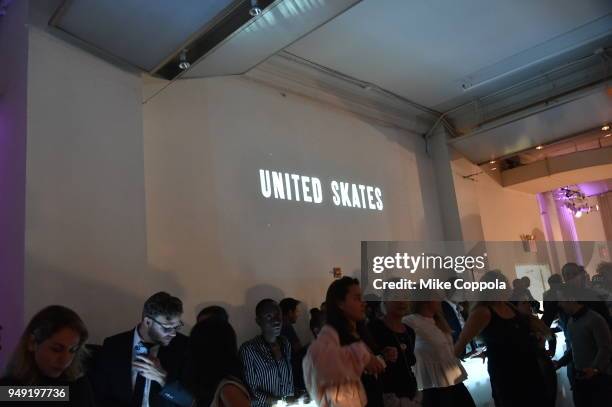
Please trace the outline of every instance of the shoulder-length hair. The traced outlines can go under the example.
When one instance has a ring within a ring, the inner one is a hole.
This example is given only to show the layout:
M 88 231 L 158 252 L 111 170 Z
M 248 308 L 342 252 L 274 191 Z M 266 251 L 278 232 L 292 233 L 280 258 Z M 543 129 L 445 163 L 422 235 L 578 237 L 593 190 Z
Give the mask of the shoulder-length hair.
M 34 353 L 28 348 L 32 339 L 37 344 L 41 344 L 63 329 L 68 328 L 74 330 L 79 336 L 79 342 L 78 349 L 72 362 L 60 377 L 65 380 L 74 381 L 83 375 L 82 361 L 85 356 L 84 344 L 88 338 L 88 331 L 84 323 L 76 312 L 66 307 L 58 305 L 52 305 L 41 310 L 31 319 L 21 337 L 7 368 L 7 376 L 25 385 L 34 385 L 41 379 L 42 375 L 35 361 Z
M 434 321 L 436 326 L 443 332 L 447 334 L 451 334 L 452 330 L 449 325 L 444 316 L 441 312 L 436 312 L 433 316 Z M 419 301 L 409 301 L 408 303 L 409 305 L 408 314 L 419 314 L 421 309 L 423 305 L 430 301 L 421 300 Z

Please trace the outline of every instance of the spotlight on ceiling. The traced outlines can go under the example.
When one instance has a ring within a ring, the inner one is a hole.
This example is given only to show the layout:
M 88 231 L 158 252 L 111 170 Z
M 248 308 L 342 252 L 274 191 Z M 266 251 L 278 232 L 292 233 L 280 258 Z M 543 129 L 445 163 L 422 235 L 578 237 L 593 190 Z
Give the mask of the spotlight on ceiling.
M 544 147 L 541 145 L 540 145 L 536 147 L 536 150 L 542 150 Z
M 179 68 L 182 70 L 186 70 L 190 68 L 190 63 L 187 59 L 187 50 L 185 49 L 181 51 L 179 58 Z
M 497 162 L 494 160 L 492 160 L 488 163 L 490 164 L 494 164 Z
M 602 132 L 603 131 L 607 131 L 610 130 L 610 125 L 605 125 L 601 127 Z
M 251 0 L 251 7 L 249 11 L 249 14 L 254 17 L 255 17 L 261 14 L 262 13 L 262 9 L 259 7 L 258 0 Z

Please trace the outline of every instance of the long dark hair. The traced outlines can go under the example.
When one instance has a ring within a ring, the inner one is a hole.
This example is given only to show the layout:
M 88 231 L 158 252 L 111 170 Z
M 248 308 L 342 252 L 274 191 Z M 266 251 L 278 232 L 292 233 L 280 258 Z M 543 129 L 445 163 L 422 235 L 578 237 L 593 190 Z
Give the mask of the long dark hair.
M 63 380 L 74 381 L 83 375 L 82 362 L 86 355 L 83 345 L 88 338 L 88 330 L 83 322 L 76 312 L 66 307 L 58 305 L 52 305 L 43 309 L 33 316 L 23 333 L 7 369 L 7 376 L 17 380 L 24 385 L 36 385 L 42 377 L 42 373 L 38 369 L 33 353 L 27 348 L 31 338 L 39 345 L 64 328 L 73 329 L 79 336 L 79 346 L 71 365 L 60 375 Z
M 326 296 L 326 304 L 327 308 L 326 315 L 326 323 L 332 326 L 338 333 L 341 345 L 347 345 L 362 340 L 371 348 L 375 347 L 370 335 L 366 327 L 365 321 L 358 321 L 356 325 L 358 338 L 351 332 L 350 323 L 339 306 L 339 303 L 345 300 L 351 287 L 355 285 L 359 285 L 359 280 L 346 276 L 332 282 L 329 287 Z
M 200 322 L 192 329 L 189 340 L 192 366 L 192 370 L 190 387 L 199 405 L 209 406 L 212 401 L 218 385 L 223 379 L 230 378 L 243 382 L 243 368 L 237 353 L 237 341 L 235 331 L 227 321 L 215 318 L 209 318 Z

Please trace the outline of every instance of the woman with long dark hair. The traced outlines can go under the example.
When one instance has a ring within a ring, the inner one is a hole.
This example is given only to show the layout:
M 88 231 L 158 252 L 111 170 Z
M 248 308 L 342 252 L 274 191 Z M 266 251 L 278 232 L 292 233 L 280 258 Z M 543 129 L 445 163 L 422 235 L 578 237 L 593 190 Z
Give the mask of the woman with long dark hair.
M 250 407 L 250 400 L 248 391 L 243 383 L 243 369 L 238 355 L 236 335 L 231 325 L 226 320 L 210 318 L 200 322 L 192 329 L 189 340 L 192 360 L 192 372 L 189 385 L 194 396 L 198 407 Z
M 511 303 L 520 314 L 527 320 L 530 331 L 530 337 L 533 345 L 537 350 L 537 359 L 538 365 L 543 376 L 545 385 L 542 390 L 546 395 L 547 403 L 541 407 L 554 407 L 556 403 L 557 383 L 556 370 L 552 361 L 556 347 L 555 335 L 547 325 L 542 320 L 533 314 L 533 303 L 528 295 L 523 294 L 515 297 Z M 549 346 L 549 350 L 545 349 L 547 341 Z
M 0 380 L 0 386 L 69 386 L 69 400 L 62 405 L 70 406 L 89 407 L 94 405 L 91 388 L 84 376 L 82 364 L 85 355 L 84 344 L 88 337 L 88 331 L 80 317 L 71 309 L 56 304 L 43 309 L 34 316 L 28 324 L 8 365 L 6 376 Z M 36 405 L 43 406 L 47 403 L 36 401 Z M 19 406 L 24 405 L 23 401 L 14 403 Z M 48 405 L 57 405 L 54 401 Z
M 363 302 L 358 280 L 350 277 L 344 277 L 333 282 L 328 289 L 326 297 L 326 322 L 316 339 L 310 346 L 303 363 L 305 384 L 311 398 L 321 407 L 363 407 L 367 404 L 371 404 L 373 400 L 368 401 L 362 379 L 364 373 L 376 375 L 384 371 L 385 365 L 372 351 L 366 343 L 370 340 L 365 327 L 365 303 Z
M 474 306 L 455 346 L 455 354 L 458 356 L 462 354 L 466 344 L 479 334 L 487 346 L 488 369 L 495 406 L 500 407 L 548 406 L 551 402 L 544 377 L 538 363 L 538 349 L 532 338 L 532 330 L 527 317 L 523 315 L 508 301 L 511 294 L 507 278 L 499 271 L 488 271 L 480 281 L 495 283 L 507 289 L 491 290 L 482 293 L 482 300 Z

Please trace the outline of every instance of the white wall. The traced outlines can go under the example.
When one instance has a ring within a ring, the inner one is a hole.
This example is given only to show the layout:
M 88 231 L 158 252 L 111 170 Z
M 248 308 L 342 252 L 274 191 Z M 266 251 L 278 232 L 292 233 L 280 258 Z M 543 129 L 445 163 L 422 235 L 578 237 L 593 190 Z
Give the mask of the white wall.
M 9 355 L 20 337 L 23 325 L 24 302 L 23 298 L 24 282 L 24 245 L 26 158 L 27 114 L 27 63 L 28 41 L 27 23 L 29 2 L 23 0 L 12 3 L 4 17 L 0 16 L 0 324 L 3 328 L 0 332 L 0 372 L 2 372 Z
M 504 188 L 488 174 L 484 173 L 473 176 L 471 180 L 463 177 L 467 175 L 481 173 L 481 169 L 456 153 L 452 162 L 455 185 L 464 236 L 465 240 L 477 240 L 483 238 L 488 241 L 520 241 L 520 234 L 534 234 L 538 240 L 544 240 L 543 228 L 540 217 L 540 211 L 535 194 L 529 194 Z M 481 225 L 482 232 L 478 229 Z
M 502 187 L 494 177 L 497 173 L 489 174 L 483 173 L 482 169 L 470 162 L 455 151 L 451 165 L 461 221 L 462 234 L 465 241 L 475 241 L 500 242 L 487 244 L 488 264 L 491 269 L 500 269 L 510 281 L 516 278 L 515 268 L 517 264 L 537 264 L 549 262 L 546 246 L 539 246 L 536 253 L 526 252 L 520 243 L 506 244 L 502 242 L 520 242 L 520 234 L 533 234 L 540 243 L 545 240 L 538 202 L 535 195 L 516 191 Z
M 192 318 L 202 306 L 215 303 L 227 307 L 242 340 L 255 332 L 253 309 L 256 302 L 267 296 L 277 299 L 292 295 L 312 306 L 319 305 L 332 278 L 329 272 L 335 266 L 340 266 L 347 275 L 360 269 L 360 240 L 417 240 L 440 239 L 442 235 L 432 169 L 421 138 L 396 129 L 372 123 L 352 114 L 291 94 L 286 94 L 246 79 L 234 77 L 202 80 L 178 81 L 148 102 L 144 108 L 145 160 L 147 203 L 148 258 L 152 269 L 172 276 L 181 283 L 180 294 L 187 304 L 187 318 Z M 263 198 L 259 189 L 259 168 L 285 171 L 320 177 L 326 196 L 321 206 Z M 326 187 L 332 177 L 382 187 L 385 205 L 384 212 L 334 207 Z M 303 333 L 307 318 L 302 318 L 300 329 Z
M 152 288 L 146 270 L 146 241 L 142 130 L 141 77 L 123 71 L 32 27 L 30 34 L 28 85 L 27 207 L 26 234 L 26 319 L 45 305 L 59 303 L 72 307 L 80 313 L 90 328 L 93 341 L 131 327 L 139 314 L 143 298 Z
M 584 265 L 589 274 L 593 275 L 596 274 L 596 269 L 599 263 L 603 261 L 610 261 L 609 254 L 609 248 L 607 248 L 605 232 L 600 211 L 594 211 L 579 218 L 574 218 L 575 227 L 579 240 L 582 242 L 580 246 L 582 252 Z
M 579 218 L 573 218 L 578 236 L 581 241 L 605 241 L 606 239 L 601 215 L 599 211 L 593 211 L 592 213 L 586 214 Z
M 32 27 L 30 36 L 26 244 L 26 319 L 45 305 L 57 302 L 75 308 L 89 325 L 93 341 L 134 326 L 145 298 L 156 290 L 166 290 L 184 299 L 188 325 L 204 305 L 216 303 L 226 306 L 242 340 L 254 333 L 253 306 L 260 298 L 294 296 L 310 306 L 321 303 L 335 265 L 352 275 L 359 269 L 361 240 L 441 239 L 442 233 L 432 168 L 421 138 L 395 128 L 367 121 L 350 113 L 239 78 L 179 81 L 145 104 L 143 120 L 141 79 Z M 385 205 L 384 212 L 333 207 L 328 191 L 321 207 L 263 199 L 259 189 L 258 168 L 290 171 L 320 177 L 325 190 L 331 178 L 381 186 Z M 300 331 L 304 334 L 307 316 L 301 319 Z

